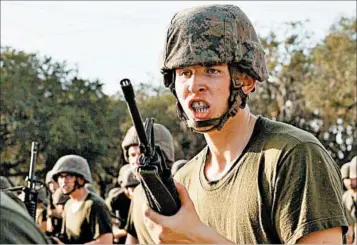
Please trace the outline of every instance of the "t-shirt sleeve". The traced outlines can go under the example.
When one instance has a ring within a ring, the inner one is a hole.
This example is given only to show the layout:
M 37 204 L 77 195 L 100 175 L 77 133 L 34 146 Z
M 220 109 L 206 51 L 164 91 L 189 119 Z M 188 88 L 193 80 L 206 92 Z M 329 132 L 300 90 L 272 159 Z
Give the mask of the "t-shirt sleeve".
M 347 231 L 347 222 L 345 216 L 342 200 L 342 182 L 339 170 L 337 166 L 329 155 L 320 145 L 313 143 L 300 143 L 285 155 L 281 157 L 273 188 L 274 189 L 272 207 L 272 215 L 274 224 L 282 242 L 290 244 L 295 244 L 299 238 L 310 233 L 321 230 L 336 227 L 343 227 L 344 233 Z
M 134 225 L 133 216 L 134 200 L 132 200 L 130 204 L 127 220 L 127 222 L 124 228 L 127 232 L 129 234 L 137 239 L 137 235 L 136 230 Z
M 90 227 L 95 230 L 92 230 L 92 234 L 94 234 L 94 239 L 96 239 L 101 235 L 108 233 L 112 233 L 112 225 L 110 213 L 107 207 L 104 203 L 98 203 L 94 206 L 92 207 L 90 215 L 90 224 L 95 224 Z

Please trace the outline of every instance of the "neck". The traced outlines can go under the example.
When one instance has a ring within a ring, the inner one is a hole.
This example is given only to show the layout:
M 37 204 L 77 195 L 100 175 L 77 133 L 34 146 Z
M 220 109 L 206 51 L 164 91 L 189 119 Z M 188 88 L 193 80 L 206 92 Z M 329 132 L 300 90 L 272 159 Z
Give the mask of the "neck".
M 81 201 L 85 199 L 87 197 L 88 193 L 87 189 L 84 187 L 80 187 L 82 188 L 79 188 L 74 191 L 70 194 L 70 198 L 75 201 Z
M 210 151 L 206 165 L 206 167 L 214 170 L 218 172 L 222 172 L 230 165 L 239 157 L 249 141 L 251 137 L 257 117 L 250 113 L 249 107 L 245 107 L 244 109 L 240 109 L 234 117 L 229 119 L 221 130 L 217 132 L 217 130 L 204 134 L 207 143 Z

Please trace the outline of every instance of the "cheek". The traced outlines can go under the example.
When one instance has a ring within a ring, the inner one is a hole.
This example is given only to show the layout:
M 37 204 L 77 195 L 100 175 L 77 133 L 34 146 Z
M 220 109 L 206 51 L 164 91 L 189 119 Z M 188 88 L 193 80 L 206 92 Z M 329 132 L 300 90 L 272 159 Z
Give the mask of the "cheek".
M 185 87 L 183 83 L 176 82 L 175 84 L 175 88 L 176 94 L 177 97 L 180 102 L 183 101 L 183 100 L 185 96 Z

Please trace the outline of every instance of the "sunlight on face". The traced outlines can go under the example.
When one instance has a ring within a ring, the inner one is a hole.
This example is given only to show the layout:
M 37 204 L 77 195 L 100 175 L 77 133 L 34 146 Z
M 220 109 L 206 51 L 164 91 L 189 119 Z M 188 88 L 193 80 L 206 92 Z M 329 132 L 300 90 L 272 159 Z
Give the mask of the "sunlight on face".
M 196 121 L 213 119 L 222 116 L 228 109 L 228 100 L 230 93 L 230 75 L 227 63 L 222 65 L 206 66 L 193 66 L 176 69 L 175 89 L 179 101 L 184 111 L 188 117 Z

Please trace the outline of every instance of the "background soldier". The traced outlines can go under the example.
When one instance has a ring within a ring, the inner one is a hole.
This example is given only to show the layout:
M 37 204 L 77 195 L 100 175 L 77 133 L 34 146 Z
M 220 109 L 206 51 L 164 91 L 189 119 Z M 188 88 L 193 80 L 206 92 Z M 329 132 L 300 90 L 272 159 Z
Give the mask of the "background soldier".
M 92 183 L 92 178 L 88 163 L 83 157 L 75 155 L 67 155 L 62 157 L 58 160 L 53 168 L 53 179 L 57 182 L 62 193 L 69 196 L 71 198 L 66 202 L 63 216 L 62 241 L 59 239 L 54 239 L 59 243 L 63 242 L 68 243 L 84 243 L 93 242 L 101 244 L 112 244 L 113 239 L 110 215 L 109 211 L 105 205 L 103 199 L 85 188 L 85 183 Z
M 141 244 L 152 244 L 154 243 L 144 223 L 142 211 L 142 204 L 147 202 L 146 201 L 145 195 L 141 185 L 135 188 L 130 208 L 130 213 L 128 217 L 128 221 L 125 228 L 128 233 L 126 241 L 126 244 L 135 244 L 139 242 Z M 167 166 L 171 168 L 174 161 L 174 143 L 173 138 L 169 130 L 164 126 L 160 124 L 155 123 L 154 127 L 155 145 L 159 146 L 163 153 Z M 122 144 L 123 151 L 127 161 L 135 168 L 139 165 L 138 159 L 140 155 L 140 151 L 138 145 L 138 138 L 134 127 L 129 129 L 129 130 Z
M 348 214 L 347 216 L 350 217 L 349 222 L 350 226 L 349 227 L 349 232 L 347 235 L 347 243 L 356 244 L 357 224 L 357 168 L 357 156 L 354 156 L 351 161 L 345 164 L 341 168 L 341 172 L 343 180 L 346 190 L 343 195 L 343 202 L 347 210 Z
M 113 228 L 114 242 L 120 244 L 125 243 L 127 233 L 124 228 L 127 222 L 130 204 L 133 196 L 133 192 L 135 188 L 139 183 L 139 182 L 135 177 L 132 167 L 128 163 L 127 165 L 122 166 L 119 172 L 118 181 L 120 188 L 117 188 L 110 192 L 109 196 L 106 200 L 106 204 L 109 206 L 112 213 Z

